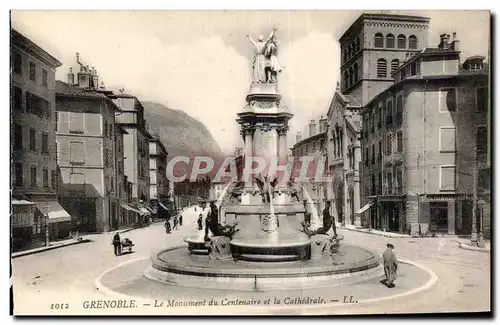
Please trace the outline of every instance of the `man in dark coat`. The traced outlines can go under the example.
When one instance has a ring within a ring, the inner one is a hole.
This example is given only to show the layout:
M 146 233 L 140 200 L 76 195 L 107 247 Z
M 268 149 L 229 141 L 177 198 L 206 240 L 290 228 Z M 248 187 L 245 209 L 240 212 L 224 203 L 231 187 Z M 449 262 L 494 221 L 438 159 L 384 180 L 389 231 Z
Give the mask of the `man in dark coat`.
M 182 226 L 183 216 L 182 212 L 179 216 L 179 226 Z
M 169 221 L 168 218 L 165 222 L 165 226 L 164 224 L 166 231 L 166 233 L 169 234 L 171 233 L 171 226 Z
M 121 255 L 121 241 L 119 233 L 118 232 L 114 235 L 113 240 L 114 252 L 115 256 L 117 256 Z
M 395 286 L 393 282 L 394 282 L 397 276 L 397 271 L 398 263 L 397 258 L 394 252 L 393 253 L 394 246 L 391 244 L 387 244 L 387 248 L 385 252 L 383 253 L 383 257 L 384 269 L 386 278 L 385 283 L 387 287 L 392 288 Z
M 178 229 L 178 218 L 179 217 L 175 216 L 173 222 L 173 229 L 176 230 Z

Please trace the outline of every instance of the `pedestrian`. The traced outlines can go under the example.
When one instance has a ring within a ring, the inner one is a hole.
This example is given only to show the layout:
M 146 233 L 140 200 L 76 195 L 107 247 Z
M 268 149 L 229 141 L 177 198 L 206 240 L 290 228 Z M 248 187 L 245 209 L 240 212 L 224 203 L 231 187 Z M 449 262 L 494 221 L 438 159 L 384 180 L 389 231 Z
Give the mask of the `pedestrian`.
M 113 238 L 113 242 L 112 243 L 114 247 L 114 252 L 115 256 L 117 256 L 121 255 L 121 241 L 119 233 L 117 232 L 114 236 Z
M 179 216 L 179 226 L 182 226 L 183 216 L 182 212 Z
M 178 229 L 178 218 L 179 217 L 175 216 L 173 222 L 173 229 L 176 230 Z
M 392 288 L 395 287 L 394 282 L 397 276 L 397 271 L 398 263 L 396 255 L 393 250 L 394 246 L 393 245 L 389 243 L 386 250 L 383 254 L 383 258 L 384 268 L 386 279 L 384 280 L 383 281 L 388 288 Z
M 198 230 L 203 230 L 202 220 L 203 218 L 203 216 L 200 212 L 197 222 L 198 226 Z

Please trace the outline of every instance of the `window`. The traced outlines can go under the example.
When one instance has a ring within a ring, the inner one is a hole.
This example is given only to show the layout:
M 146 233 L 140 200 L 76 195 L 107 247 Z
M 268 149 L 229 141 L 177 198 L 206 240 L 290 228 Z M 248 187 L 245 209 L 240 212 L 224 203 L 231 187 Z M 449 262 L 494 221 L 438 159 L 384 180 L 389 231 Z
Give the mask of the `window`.
M 395 36 L 392 34 L 388 34 L 386 37 L 386 47 L 389 48 L 394 48 L 395 46 Z
M 372 150 L 371 163 L 374 164 L 375 164 L 375 157 L 376 153 L 375 150 L 375 146 L 373 143 L 371 150 Z
M 312 143 L 312 150 L 313 152 L 316 151 L 316 143 L 314 140 Z
M 403 171 L 399 170 L 396 172 L 397 190 L 397 194 L 402 194 L 403 192 L 403 181 L 402 172 Z
M 348 50 L 346 47 L 344 50 L 344 62 L 345 62 L 347 61 L 349 57 L 348 56 Z
M 349 53 L 349 57 L 352 57 L 353 53 L 354 55 L 353 44 L 350 44 L 349 47 L 349 51 L 348 49 Z
M 354 75 L 353 79 L 354 83 L 358 81 L 359 75 L 359 68 L 358 63 L 355 63 L 354 66 L 353 75 Z
M 36 151 L 36 133 L 34 128 L 30 128 L 29 132 L 30 146 L 30 150 L 32 151 Z
M 403 103 L 403 97 L 401 94 L 396 97 L 396 114 L 395 118 L 397 122 L 401 122 L 402 121 Z
M 82 164 L 85 162 L 84 159 L 84 146 L 83 142 L 73 141 L 71 142 L 70 143 L 70 163 L 75 164 Z
M 485 154 L 487 151 L 488 139 L 487 128 L 484 126 L 479 126 L 478 128 L 477 126 L 476 137 L 476 149 L 478 154 Z
M 32 187 L 36 187 L 37 185 L 37 170 L 36 166 L 31 166 L 30 169 L 30 186 Z
M 442 88 L 439 97 L 440 101 L 439 105 L 440 107 L 440 111 L 444 112 L 448 111 L 452 111 L 453 112 L 457 110 L 457 93 L 456 88 Z
M 14 73 L 21 74 L 22 74 L 22 58 L 21 54 L 17 53 L 14 56 Z
M 441 166 L 440 171 L 440 189 L 446 191 L 451 191 L 455 190 L 455 166 L 451 165 L 449 166 Z
M 376 178 L 375 174 L 372 174 L 371 177 L 372 189 L 372 193 L 370 194 L 375 195 L 376 193 Z
M 364 156 L 365 160 L 365 164 L 366 166 L 368 165 L 369 157 L 369 150 L 367 146 L 365 149 L 365 158 Z
M 108 135 L 108 125 L 105 121 L 104 123 L 104 137 L 107 137 Z
M 390 172 L 388 173 L 387 174 L 387 187 L 388 193 L 386 194 L 392 194 L 393 190 L 392 189 L 392 173 Z
M 379 125 L 379 129 L 380 129 L 383 122 L 384 115 L 385 111 L 385 102 L 381 102 L 381 104 L 379 108 L 379 122 L 378 120 Z
M 48 87 L 48 71 L 44 69 L 42 69 L 42 86 L 47 87 Z
M 379 161 L 381 160 L 383 151 L 382 141 L 380 139 L 378 149 L 379 150 L 378 153 L 378 157 Z
M 75 134 L 83 134 L 84 132 L 84 115 L 81 113 L 73 112 L 69 112 L 69 132 Z
M 14 87 L 13 96 L 13 109 L 16 110 L 21 110 L 23 109 L 22 100 L 23 102 L 22 89 L 18 87 Z
M 109 167 L 109 149 L 106 148 L 104 153 L 105 157 L 104 156 L 105 163 L 105 167 Z
M 20 163 L 16 163 L 15 166 L 15 186 L 23 186 L 23 165 Z
M 36 81 L 36 64 L 34 62 L 30 62 L 29 65 L 29 77 L 31 81 Z
M 48 134 L 44 132 L 42 134 L 42 153 L 47 154 L 49 153 L 48 142 Z
M 412 62 L 410 66 L 410 76 L 414 76 L 417 75 L 417 64 L 416 62 Z
M 386 78 L 387 76 L 387 61 L 384 59 L 379 59 L 377 62 L 377 77 L 382 78 Z
M 26 92 L 26 110 L 28 113 L 33 114 L 39 117 L 44 118 L 49 118 L 50 103 L 44 99 L 40 97 L 29 92 Z
M 440 130 L 439 137 L 440 145 L 439 143 L 440 152 L 455 152 L 456 150 L 455 136 L 456 137 L 455 131 L 455 127 L 441 127 Z
M 345 71 L 344 74 L 344 87 L 345 89 L 349 87 L 349 76 L 348 71 Z
M 353 67 L 350 67 L 349 70 L 349 85 L 352 85 L 354 82 L 354 72 Z
M 14 148 L 17 149 L 22 149 L 23 147 L 23 129 L 22 125 L 16 124 L 14 126 Z
M 488 88 L 486 87 L 479 87 L 477 88 L 476 89 L 476 108 L 478 112 L 487 112 L 488 108 L 489 94 Z
M 375 35 L 374 42 L 374 46 L 377 48 L 382 48 L 384 45 L 384 36 L 380 33 L 376 33 Z
M 399 63 L 400 63 L 398 59 L 395 59 L 391 61 L 391 75 L 395 73 L 394 72 L 399 68 Z
M 397 134 L 397 152 L 402 152 L 403 150 L 403 133 L 402 131 L 398 131 Z
M 393 102 L 394 101 L 390 100 L 387 102 L 386 115 L 386 124 L 391 124 L 393 121 Z
M 47 168 L 44 168 L 43 171 L 43 187 L 49 187 L 49 173 Z
M 400 34 L 397 39 L 397 45 L 398 49 L 405 49 L 406 47 L 406 39 L 405 35 Z
M 418 47 L 418 41 L 416 36 L 415 35 L 411 35 L 408 39 L 409 43 L 409 49 L 417 49 Z
M 386 139 L 386 155 L 391 155 L 392 153 L 392 134 L 390 133 L 388 133 Z
M 113 124 L 110 123 L 109 126 L 109 138 L 112 139 L 113 135 Z
M 491 188 L 490 186 L 491 180 L 491 172 L 490 168 L 486 168 L 488 169 L 480 169 L 478 172 L 478 187 L 481 193 L 482 192 L 489 192 Z
M 355 53 L 359 51 L 360 49 L 360 38 L 358 37 L 356 37 L 354 44 L 354 49 Z

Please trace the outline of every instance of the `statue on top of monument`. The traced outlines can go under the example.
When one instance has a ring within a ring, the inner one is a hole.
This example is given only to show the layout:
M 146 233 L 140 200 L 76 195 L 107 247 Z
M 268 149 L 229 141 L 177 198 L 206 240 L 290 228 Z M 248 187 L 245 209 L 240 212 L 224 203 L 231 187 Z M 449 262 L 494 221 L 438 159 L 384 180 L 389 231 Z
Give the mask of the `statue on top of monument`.
M 266 41 L 263 35 L 259 36 L 257 41 L 253 40 L 252 36 L 246 35 L 249 40 L 253 44 L 256 51 L 253 62 L 253 72 L 252 83 L 277 83 L 277 74 L 282 71 L 277 58 L 279 43 L 275 34 L 278 28 L 273 28 L 273 29 Z

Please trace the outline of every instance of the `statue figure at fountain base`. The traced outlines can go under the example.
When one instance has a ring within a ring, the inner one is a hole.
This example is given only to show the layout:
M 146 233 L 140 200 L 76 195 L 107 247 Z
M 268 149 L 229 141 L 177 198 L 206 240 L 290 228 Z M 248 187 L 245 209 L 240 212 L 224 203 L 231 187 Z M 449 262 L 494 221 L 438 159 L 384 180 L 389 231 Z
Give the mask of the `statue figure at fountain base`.
M 271 182 L 269 179 L 267 175 L 263 179 L 259 177 L 255 178 L 257 184 L 261 192 L 262 197 L 263 199 L 263 203 L 270 203 L 272 198 L 270 194 L 274 192 L 274 189 L 278 182 L 278 177 L 276 176 Z
M 209 232 L 211 232 L 214 237 L 218 237 L 223 236 L 232 239 L 232 236 L 240 229 L 235 229 L 237 222 L 231 226 L 225 226 L 221 225 L 218 221 L 218 210 L 213 200 L 210 204 L 210 210 L 206 218 L 205 231 L 205 235 L 204 239 L 206 243 L 211 241 L 209 237 Z
M 210 260 L 225 260 L 232 259 L 230 248 L 230 239 L 225 236 L 216 236 L 212 237 L 208 245 L 209 257 Z
M 293 202 L 294 198 L 297 202 L 300 202 L 300 199 L 298 193 L 299 191 L 297 187 L 297 183 L 295 183 L 295 179 L 292 177 L 291 177 L 287 184 L 290 188 L 291 189 L 290 194 Z
M 312 238 L 313 248 L 313 255 L 318 255 L 324 258 L 332 258 L 334 254 L 338 252 L 340 247 L 340 242 L 342 239 L 341 237 L 324 235 L 316 235 Z

